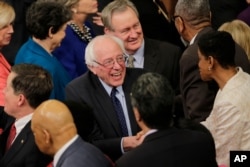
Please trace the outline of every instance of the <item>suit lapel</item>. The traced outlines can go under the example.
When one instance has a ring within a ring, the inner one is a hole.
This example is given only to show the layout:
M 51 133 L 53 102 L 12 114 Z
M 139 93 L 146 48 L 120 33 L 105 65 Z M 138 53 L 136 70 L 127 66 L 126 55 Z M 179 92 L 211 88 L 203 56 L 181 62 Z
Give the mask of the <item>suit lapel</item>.
M 92 77 L 92 80 L 95 86 L 93 97 L 97 102 L 100 106 L 101 110 L 99 110 L 103 112 L 103 114 L 111 121 L 109 121 L 112 125 L 116 133 L 120 136 L 122 135 L 121 132 L 121 130 L 119 128 L 119 123 L 115 112 L 111 101 L 110 97 L 103 86 L 102 85 L 98 78 L 98 77 L 91 73 Z M 95 95 L 98 94 L 98 96 Z
M 155 71 L 155 70 L 157 67 L 159 60 L 159 56 L 157 56 L 156 52 L 157 48 L 155 46 L 149 39 L 145 38 L 144 56 L 144 69 L 146 69 L 148 71 Z
M 9 150 L 8 150 L 4 156 L 7 159 L 5 160 L 8 164 L 9 161 L 11 161 L 18 151 L 23 147 L 26 142 L 28 142 L 28 136 L 31 132 L 32 134 L 30 126 L 31 122 L 28 122 L 16 138 Z
M 132 107 L 130 98 L 130 94 L 133 82 L 136 82 L 134 81 L 138 78 L 133 77 L 131 72 L 134 70 L 135 71 L 134 69 L 128 68 L 126 70 L 126 75 L 123 86 L 123 90 L 125 95 L 127 108 L 130 121 L 131 128 L 132 132 L 132 134 L 136 134 L 137 133 L 139 128 L 138 127 L 137 123 L 135 119 L 134 113 Z M 133 79 L 135 80 L 132 80 Z

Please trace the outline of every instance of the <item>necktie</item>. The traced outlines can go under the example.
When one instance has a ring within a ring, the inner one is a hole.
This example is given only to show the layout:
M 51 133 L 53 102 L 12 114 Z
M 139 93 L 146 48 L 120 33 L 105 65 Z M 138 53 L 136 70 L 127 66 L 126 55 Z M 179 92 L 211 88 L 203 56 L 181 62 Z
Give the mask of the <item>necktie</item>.
M 111 99 L 116 112 L 116 116 L 117 115 L 120 126 L 123 136 L 128 136 L 128 129 L 127 129 L 125 117 L 123 111 L 122 106 L 118 98 L 115 96 L 117 91 L 116 88 L 113 88 L 111 92 Z
M 134 68 L 134 59 L 133 55 L 129 55 L 127 65 L 127 67 Z
M 16 135 L 16 131 L 15 124 L 13 123 L 10 130 L 6 145 L 6 151 L 9 149 L 12 144 L 12 142 L 14 139 Z
M 53 161 L 52 161 L 45 167 L 53 167 Z

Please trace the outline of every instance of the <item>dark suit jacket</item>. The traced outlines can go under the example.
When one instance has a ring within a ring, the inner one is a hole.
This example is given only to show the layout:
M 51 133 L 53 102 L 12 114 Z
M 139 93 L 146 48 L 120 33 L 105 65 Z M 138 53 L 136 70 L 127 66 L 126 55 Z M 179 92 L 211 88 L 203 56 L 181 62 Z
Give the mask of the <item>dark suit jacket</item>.
M 174 45 L 169 43 L 147 38 L 145 38 L 144 59 L 144 69 L 151 72 L 156 72 L 161 74 L 167 78 L 170 82 L 174 90 L 179 90 L 179 61 L 182 53 L 180 48 Z
M 8 151 L 5 154 L 5 149 L 6 143 L 10 129 L 10 127 L 13 123 L 13 119 L 10 119 L 12 120 L 8 122 L 6 126 L 7 127 L 4 131 L 2 135 L 0 137 L 0 166 L 3 167 L 43 167 L 47 165 L 52 159 L 48 156 L 41 153 L 35 143 L 33 134 L 30 127 L 31 126 L 31 122 L 27 123 L 15 140 Z
M 122 155 L 121 148 L 121 139 L 122 135 L 116 114 L 111 101 L 110 97 L 102 85 L 98 77 L 91 72 L 89 71 L 70 82 L 66 87 L 66 99 L 78 102 L 85 103 L 92 107 L 96 121 L 95 127 L 90 138 L 91 141 L 106 154 L 114 160 Z M 134 69 L 127 68 L 124 83 L 122 86 L 125 95 L 132 133 L 134 135 L 139 131 L 130 102 L 130 92 L 132 84 L 141 74 L 145 72 L 144 70 L 140 69 Z
M 212 138 L 207 134 L 203 132 L 195 131 L 180 129 L 170 128 L 170 129 L 159 131 L 146 136 L 142 144 L 133 150 L 123 155 L 115 164 L 119 167 L 180 167 L 217 167 L 215 150 L 215 146 Z
M 65 151 L 59 159 L 57 164 L 56 167 L 79 167 L 83 166 L 90 167 L 111 167 L 110 161 L 109 161 L 99 149 L 92 145 L 88 143 L 83 141 L 79 136 Z
M 201 35 L 213 30 L 210 26 L 200 31 L 196 37 L 194 43 L 187 48 L 184 52 L 181 58 L 180 63 L 180 85 L 183 103 L 185 116 L 189 118 L 198 122 L 203 121 L 208 117 L 212 109 L 215 96 L 217 92 L 218 88 L 217 84 L 214 82 L 205 82 L 201 80 L 199 71 L 198 66 L 198 52 L 197 54 L 198 47 L 197 42 Z M 250 73 L 250 65 L 246 54 L 243 49 L 236 44 L 236 48 L 235 61 L 236 65 L 241 67 L 245 72 Z

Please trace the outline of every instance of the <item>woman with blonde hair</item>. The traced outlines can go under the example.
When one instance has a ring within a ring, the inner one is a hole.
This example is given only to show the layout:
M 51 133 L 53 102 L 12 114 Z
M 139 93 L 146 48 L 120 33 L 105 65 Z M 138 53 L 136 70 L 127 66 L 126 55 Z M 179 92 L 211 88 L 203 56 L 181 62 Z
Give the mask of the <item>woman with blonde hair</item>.
M 97 0 L 55 0 L 62 4 L 72 12 L 72 19 L 68 22 L 66 30 L 66 35 L 61 44 L 61 46 L 54 50 L 53 54 L 61 63 L 69 74 L 72 80 L 86 72 L 88 68 L 85 63 L 85 49 L 87 45 L 92 39 L 94 36 L 90 23 L 86 21 L 88 16 L 97 12 L 98 10 L 98 4 Z
M 250 27 L 244 22 L 240 20 L 234 20 L 230 22 L 227 22 L 221 25 L 218 30 L 221 31 L 225 31 L 231 34 L 235 42 L 242 47 L 245 51 L 248 57 L 248 58 L 250 62 Z
M 11 66 L 10 65 L 7 61 L 4 56 L 1 52 L 2 48 L 10 43 L 11 38 L 14 31 L 13 30 L 13 24 L 12 24 L 15 18 L 15 14 L 14 10 L 8 3 L 1 1 L 0 2 L 0 114 L 3 112 L 4 100 L 3 90 L 6 86 L 6 82 L 8 75 L 9 75 Z

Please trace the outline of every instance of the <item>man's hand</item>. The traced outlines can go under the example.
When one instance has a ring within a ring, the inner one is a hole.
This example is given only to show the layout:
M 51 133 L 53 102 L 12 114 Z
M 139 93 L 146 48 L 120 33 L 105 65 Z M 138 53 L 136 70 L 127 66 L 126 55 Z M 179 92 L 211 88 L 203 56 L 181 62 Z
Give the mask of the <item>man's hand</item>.
M 137 134 L 136 136 L 132 136 L 124 137 L 123 139 L 123 143 L 122 143 L 124 151 L 126 152 L 131 150 L 132 149 L 136 147 L 142 143 L 144 139 L 144 134 L 142 131 L 138 133 Z
M 95 13 L 97 14 L 97 16 L 93 16 L 93 23 L 94 23 L 99 26 L 103 26 L 103 23 L 101 19 L 101 13 L 99 12 Z

